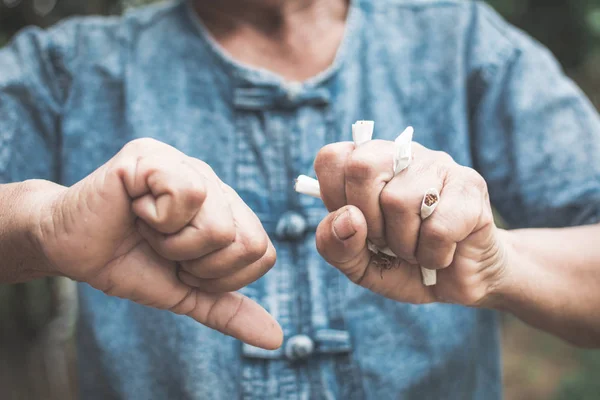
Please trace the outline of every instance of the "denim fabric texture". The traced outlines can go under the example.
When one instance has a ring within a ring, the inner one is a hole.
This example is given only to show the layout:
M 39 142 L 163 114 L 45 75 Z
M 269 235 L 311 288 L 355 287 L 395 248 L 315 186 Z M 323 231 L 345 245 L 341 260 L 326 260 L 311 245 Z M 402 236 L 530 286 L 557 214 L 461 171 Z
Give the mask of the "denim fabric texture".
M 327 212 L 320 201 L 294 193 L 293 180 L 299 173 L 314 176 L 312 165 L 319 148 L 331 142 L 351 140 L 350 124 L 361 119 L 375 120 L 375 138 L 392 140 L 408 125 L 415 126 L 415 140 L 429 148 L 448 152 L 458 163 L 475 168 L 487 179 L 492 202 L 512 227 L 555 227 L 597 222 L 600 200 L 600 123 L 595 109 L 562 71 L 549 52 L 478 2 L 456 0 L 353 0 L 350 7 L 345 36 L 332 67 L 305 82 L 286 82 L 276 74 L 237 63 L 216 44 L 185 1 L 169 2 L 133 11 L 119 18 L 74 18 L 47 30 L 25 29 L 0 53 L 0 182 L 10 182 L 40 177 L 71 186 L 112 157 L 127 142 L 140 137 L 154 137 L 210 164 L 222 180 L 233 187 L 260 218 L 279 252 L 276 267 L 242 292 L 264 305 L 281 323 L 286 339 L 281 350 L 267 351 L 247 346 L 184 317 L 110 297 L 86 285 L 80 284 L 79 363 L 81 399 L 405 399 L 492 400 L 502 398 L 498 322 L 496 312 L 439 304 L 417 306 L 391 301 L 354 285 L 320 258 L 315 247 L 315 228 Z

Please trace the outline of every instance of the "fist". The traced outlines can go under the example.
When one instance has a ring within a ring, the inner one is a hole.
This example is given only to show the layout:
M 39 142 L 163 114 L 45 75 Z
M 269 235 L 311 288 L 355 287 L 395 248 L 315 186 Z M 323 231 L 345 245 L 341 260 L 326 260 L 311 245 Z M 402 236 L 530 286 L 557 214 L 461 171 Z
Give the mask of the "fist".
M 493 290 L 505 269 L 504 251 L 494 222 L 485 180 L 472 169 L 458 165 L 445 153 L 429 150 L 413 142 L 414 159 L 407 169 L 395 175 L 393 170 L 394 142 L 374 140 L 356 147 L 350 142 L 327 145 L 319 152 L 315 161 L 315 170 L 320 183 L 321 197 L 331 214 L 322 221 L 317 230 L 317 249 L 328 262 L 342 271 L 354 282 L 382 295 L 399 301 L 414 303 L 447 302 L 473 306 L 485 306 L 492 297 Z M 428 219 L 422 220 L 420 213 L 424 194 L 431 188 L 438 189 L 441 198 L 436 209 Z M 437 271 L 437 286 L 423 286 L 419 266 Z M 396 259 L 370 252 L 366 244 L 367 240 L 381 248 L 389 247 L 399 258 Z
M 201 323 L 251 344 L 265 348 L 277 348 L 282 340 L 282 330 L 269 314 L 252 300 L 234 292 L 264 275 L 275 263 L 275 250 L 259 220 L 235 192 L 218 178 L 209 166 L 200 160 L 189 157 L 172 147 L 150 139 L 141 139 L 129 143 L 111 160 L 82 181 L 54 196 L 41 213 L 39 235 L 45 255 L 58 273 L 88 284 L 109 294 L 192 317 Z

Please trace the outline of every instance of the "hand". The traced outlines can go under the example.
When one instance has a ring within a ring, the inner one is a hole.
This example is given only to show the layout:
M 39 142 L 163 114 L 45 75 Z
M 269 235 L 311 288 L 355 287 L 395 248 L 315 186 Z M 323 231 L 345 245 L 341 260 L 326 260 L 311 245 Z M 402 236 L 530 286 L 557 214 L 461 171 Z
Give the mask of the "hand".
M 129 143 L 114 158 L 71 188 L 59 191 L 40 212 L 38 242 L 56 272 L 76 280 L 86 282 L 110 295 L 121 297 L 143 304 L 189 316 L 207 326 L 251 344 L 270 349 L 279 347 L 282 340 L 282 330 L 269 314 L 256 303 L 240 294 L 232 292 L 260 278 L 275 264 L 275 250 L 257 217 L 230 187 L 221 181 L 207 164 L 187 156 L 168 145 L 149 139 L 141 139 Z
M 393 170 L 393 142 L 374 140 L 357 147 L 348 142 L 328 145 L 318 153 L 315 163 L 315 170 L 320 183 L 322 200 L 331 212 L 317 228 L 317 249 L 328 262 L 342 271 L 354 282 L 375 292 L 399 301 L 419 304 L 439 301 L 474 306 L 488 306 L 492 303 L 494 289 L 501 278 L 506 267 L 503 245 L 494 222 L 485 181 L 476 171 L 456 164 L 447 153 L 432 151 L 414 143 L 413 148 L 414 160 L 408 168 L 395 177 Z M 440 202 L 433 214 L 423 222 L 420 216 L 421 201 L 429 188 L 436 188 L 440 193 Z M 370 252 L 366 245 L 367 238 L 380 248 L 389 247 L 399 258 L 390 266 L 390 260 Z M 430 287 L 423 286 L 419 266 L 438 271 L 437 285 Z

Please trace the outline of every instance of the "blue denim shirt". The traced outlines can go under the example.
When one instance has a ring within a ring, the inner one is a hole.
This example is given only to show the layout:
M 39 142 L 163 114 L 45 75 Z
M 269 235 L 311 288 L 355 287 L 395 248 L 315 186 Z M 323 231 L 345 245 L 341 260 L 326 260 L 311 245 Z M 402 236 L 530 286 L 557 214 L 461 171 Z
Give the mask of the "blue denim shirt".
M 417 306 L 391 301 L 354 285 L 320 258 L 315 249 L 314 229 L 327 212 L 320 201 L 295 194 L 292 185 L 297 174 L 314 175 L 312 164 L 317 151 L 327 143 L 350 139 L 350 125 L 359 118 L 376 120 L 376 138 L 393 139 L 406 125 L 414 125 L 418 143 L 450 153 L 458 163 L 476 168 L 486 178 L 493 203 L 512 227 L 553 227 L 595 222 L 600 213 L 600 124 L 595 110 L 545 49 L 502 20 L 483 4 L 467 1 L 439 0 L 353 0 L 344 38 L 332 67 L 303 83 L 290 83 L 267 71 L 251 68 L 233 60 L 219 48 L 182 0 L 138 10 L 119 18 L 87 18 L 70 20 L 47 31 L 26 29 L 0 52 L 0 180 L 5 182 L 44 177 L 70 186 L 113 156 L 126 142 L 139 137 L 154 137 L 210 164 L 223 181 L 234 187 L 260 218 L 278 250 L 278 262 L 271 272 L 242 291 L 265 306 L 280 321 L 286 337 L 282 350 L 266 351 L 245 345 L 186 318 L 107 296 L 81 283 L 80 290 L 79 358 L 82 399 L 458 399 L 501 399 L 501 374 L 497 317 L 494 312 L 440 304 Z

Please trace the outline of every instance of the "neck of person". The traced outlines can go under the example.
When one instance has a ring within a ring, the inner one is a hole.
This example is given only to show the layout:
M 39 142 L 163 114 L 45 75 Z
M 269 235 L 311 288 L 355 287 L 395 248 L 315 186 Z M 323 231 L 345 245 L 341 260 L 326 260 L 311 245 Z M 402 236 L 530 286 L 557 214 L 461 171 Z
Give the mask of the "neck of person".
M 194 0 L 194 9 L 215 40 L 235 59 L 251 66 L 266 69 L 280 75 L 287 80 L 300 81 L 310 78 L 330 66 L 334 59 L 342 39 L 350 0 L 222 0 L 217 2 L 212 0 Z

